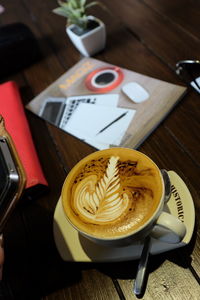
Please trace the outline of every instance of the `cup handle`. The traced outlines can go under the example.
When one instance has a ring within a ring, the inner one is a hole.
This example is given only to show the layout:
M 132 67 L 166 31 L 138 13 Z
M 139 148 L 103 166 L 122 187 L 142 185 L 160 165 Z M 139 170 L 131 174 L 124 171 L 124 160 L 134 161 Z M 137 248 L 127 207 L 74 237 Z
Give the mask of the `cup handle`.
M 186 233 L 186 228 L 185 224 L 181 222 L 178 218 L 166 212 L 162 212 L 158 218 L 152 232 L 151 236 L 162 241 L 169 243 L 179 243 L 184 237 Z

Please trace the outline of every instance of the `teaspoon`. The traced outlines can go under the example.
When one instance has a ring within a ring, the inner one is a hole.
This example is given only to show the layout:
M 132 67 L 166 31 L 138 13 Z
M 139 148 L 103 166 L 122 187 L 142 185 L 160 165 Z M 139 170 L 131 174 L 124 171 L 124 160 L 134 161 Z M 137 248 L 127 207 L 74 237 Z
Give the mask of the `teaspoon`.
M 134 294 L 137 296 L 141 295 L 144 289 L 144 285 L 146 277 L 146 272 L 149 255 L 151 243 L 151 239 L 149 235 L 145 238 L 143 249 L 138 267 L 137 273 L 134 286 Z
M 151 239 L 150 235 L 146 237 L 144 241 L 144 244 L 140 260 L 138 267 L 137 273 L 134 286 L 134 294 L 137 296 L 141 295 L 143 293 L 145 280 L 146 278 L 146 273 L 149 255 L 151 244 Z M 169 176 L 166 170 L 162 169 L 161 172 L 164 181 L 165 189 L 165 197 L 164 202 L 167 202 L 169 199 L 171 195 L 171 185 Z

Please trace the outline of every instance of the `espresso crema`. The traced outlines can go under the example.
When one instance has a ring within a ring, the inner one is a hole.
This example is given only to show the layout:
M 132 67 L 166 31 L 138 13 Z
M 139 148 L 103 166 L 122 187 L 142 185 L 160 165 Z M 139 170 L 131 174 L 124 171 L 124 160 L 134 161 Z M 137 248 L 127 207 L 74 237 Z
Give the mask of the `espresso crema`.
M 128 235 L 139 228 L 149 220 L 156 210 L 160 202 L 163 191 L 163 186 L 160 172 L 156 165 L 145 155 L 135 150 L 124 148 L 113 148 L 95 152 L 82 160 L 72 169 L 65 181 L 62 192 L 62 201 L 65 212 L 71 223 L 85 233 L 102 238 L 119 237 Z

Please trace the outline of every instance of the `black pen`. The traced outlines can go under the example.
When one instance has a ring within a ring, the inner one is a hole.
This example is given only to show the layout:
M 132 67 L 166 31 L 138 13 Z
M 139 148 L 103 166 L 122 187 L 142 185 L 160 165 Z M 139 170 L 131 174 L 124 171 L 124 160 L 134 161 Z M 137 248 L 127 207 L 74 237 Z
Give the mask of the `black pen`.
M 128 112 L 127 110 L 126 112 L 121 115 L 114 120 L 102 129 L 95 135 L 97 135 L 103 132 L 104 131 L 113 124 L 125 116 Z

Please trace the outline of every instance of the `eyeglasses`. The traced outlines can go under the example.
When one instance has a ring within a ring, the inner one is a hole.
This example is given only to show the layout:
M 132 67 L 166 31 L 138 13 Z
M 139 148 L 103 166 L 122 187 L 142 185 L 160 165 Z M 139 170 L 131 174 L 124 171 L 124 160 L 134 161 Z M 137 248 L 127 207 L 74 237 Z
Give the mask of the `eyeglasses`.
M 180 77 L 185 83 L 190 85 L 191 86 L 199 93 L 200 93 L 200 61 L 198 60 L 181 60 L 183 61 L 179 61 L 176 65 L 176 74 L 180 76 Z

